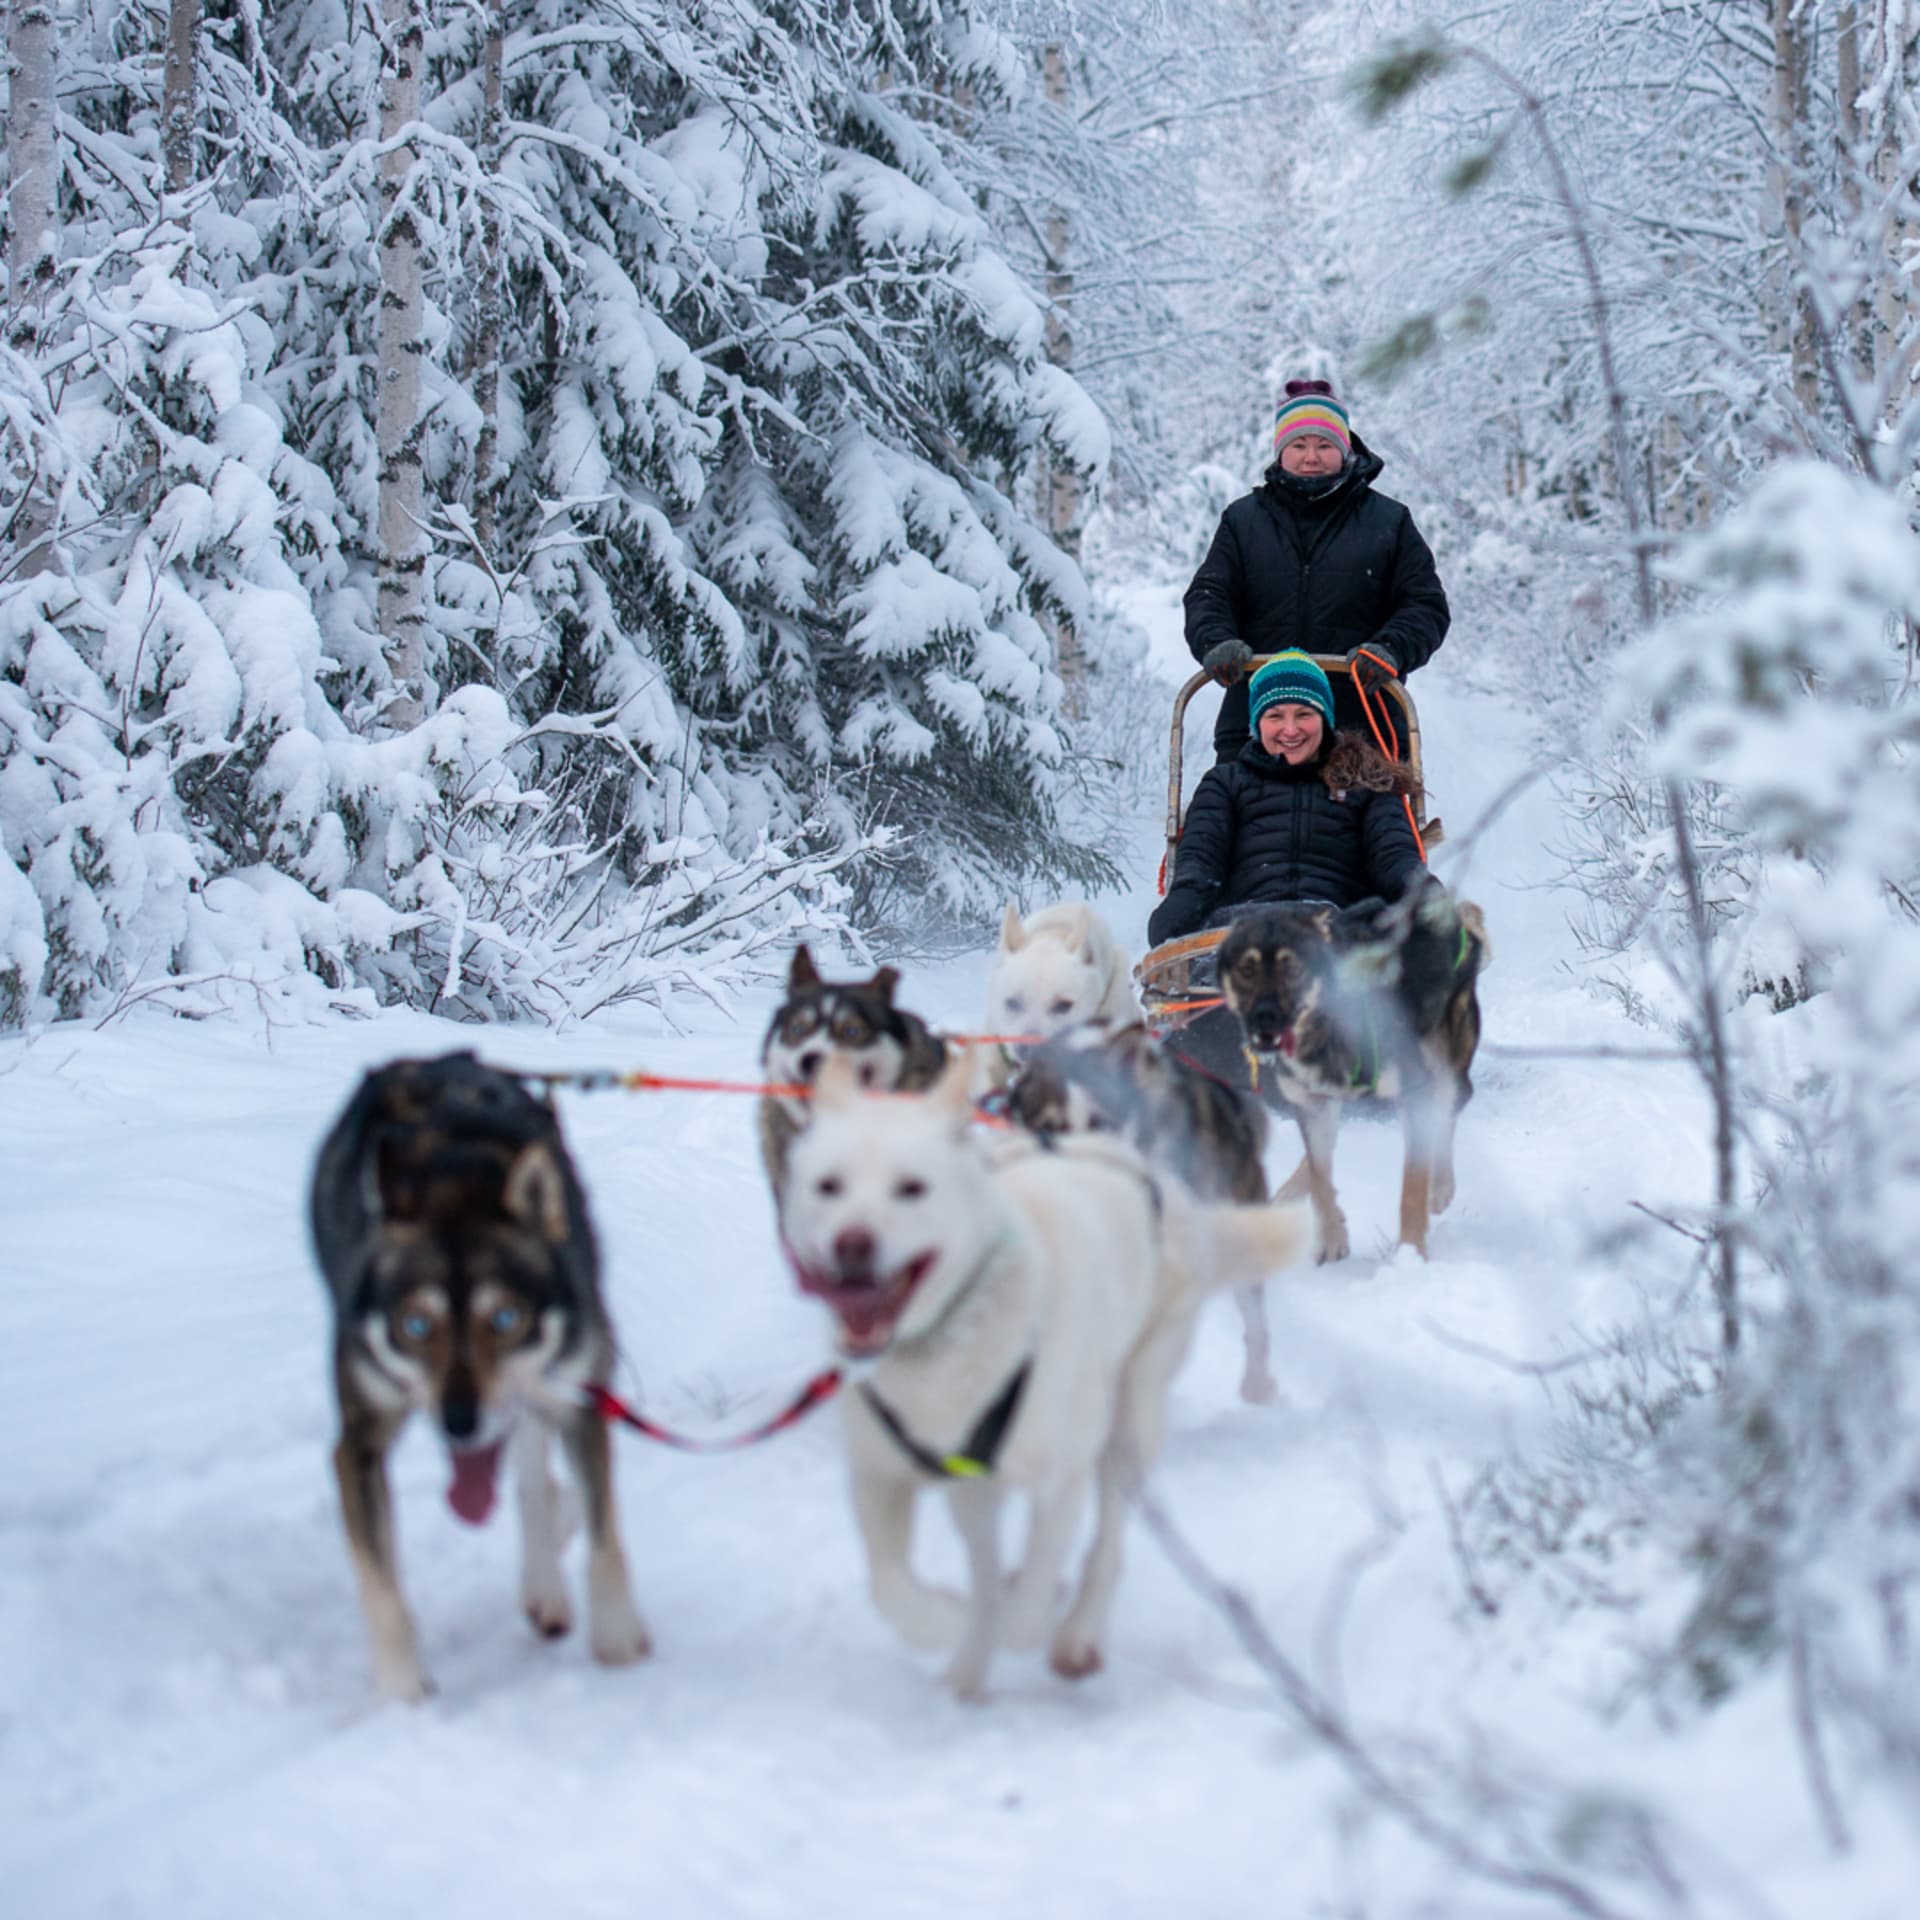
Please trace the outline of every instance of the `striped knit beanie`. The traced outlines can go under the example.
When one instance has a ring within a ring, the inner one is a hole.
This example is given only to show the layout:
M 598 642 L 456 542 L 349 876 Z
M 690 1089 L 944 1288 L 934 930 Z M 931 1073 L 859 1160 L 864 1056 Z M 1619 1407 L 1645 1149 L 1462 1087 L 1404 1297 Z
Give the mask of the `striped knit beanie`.
M 1263 710 L 1276 704 L 1291 703 L 1318 709 L 1329 732 L 1335 727 L 1333 694 L 1327 675 L 1313 659 L 1303 651 L 1291 650 L 1274 655 L 1253 676 L 1250 683 L 1250 723 L 1256 730 Z
M 1288 442 L 1308 434 L 1321 435 L 1337 445 L 1344 459 L 1351 457 L 1351 437 L 1346 409 L 1333 395 L 1329 384 L 1320 380 L 1296 380 L 1287 381 L 1284 396 L 1276 409 L 1272 452 L 1276 460 Z

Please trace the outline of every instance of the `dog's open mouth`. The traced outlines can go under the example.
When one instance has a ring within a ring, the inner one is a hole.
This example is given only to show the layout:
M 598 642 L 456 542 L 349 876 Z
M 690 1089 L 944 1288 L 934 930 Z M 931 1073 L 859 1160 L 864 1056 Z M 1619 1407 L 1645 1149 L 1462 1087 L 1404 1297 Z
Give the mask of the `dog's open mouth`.
M 496 1499 L 498 1470 L 505 1441 L 497 1441 L 489 1445 L 450 1449 L 452 1479 L 448 1489 L 448 1501 L 456 1515 L 469 1525 L 479 1526 L 489 1518 Z
M 1255 1052 L 1264 1056 L 1280 1055 L 1291 1058 L 1296 1054 L 1297 1036 L 1293 1027 L 1279 1028 L 1256 1027 L 1250 1031 L 1249 1040 Z
M 836 1317 L 840 1349 L 848 1358 L 871 1358 L 884 1351 L 906 1306 L 937 1258 L 937 1250 L 929 1249 L 907 1261 L 891 1274 L 827 1272 L 804 1266 L 797 1267 L 802 1291 L 821 1299 Z

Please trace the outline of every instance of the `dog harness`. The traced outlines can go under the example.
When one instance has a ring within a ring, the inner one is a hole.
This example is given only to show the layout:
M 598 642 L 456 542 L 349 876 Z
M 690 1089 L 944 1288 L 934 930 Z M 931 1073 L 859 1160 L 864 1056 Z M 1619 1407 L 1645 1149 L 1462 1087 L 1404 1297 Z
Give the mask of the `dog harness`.
M 922 1472 L 938 1479 L 970 1479 L 990 1476 L 1007 1434 L 1017 1414 L 1033 1365 L 1031 1357 L 1020 1364 L 1002 1391 L 986 1409 L 957 1451 L 941 1454 L 923 1445 L 869 1383 L 862 1383 L 859 1392 L 894 1442 Z

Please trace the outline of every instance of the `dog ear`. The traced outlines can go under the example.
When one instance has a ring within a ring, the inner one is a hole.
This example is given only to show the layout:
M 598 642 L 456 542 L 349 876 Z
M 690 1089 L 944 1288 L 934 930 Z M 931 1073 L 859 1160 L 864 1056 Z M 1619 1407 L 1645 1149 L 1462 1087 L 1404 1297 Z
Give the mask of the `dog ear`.
M 373 1148 L 362 1161 L 360 1169 L 362 1203 L 371 1217 L 388 1221 L 416 1218 L 420 1210 L 417 1182 L 409 1182 L 399 1154 L 391 1137 L 383 1136 L 375 1142 Z
M 1027 943 L 1027 933 L 1024 923 L 1016 905 L 1010 901 L 1004 910 L 1000 936 L 1000 950 L 1003 955 L 1020 951 Z
M 523 1148 L 509 1167 L 503 1187 L 502 1205 L 508 1216 L 535 1230 L 551 1243 L 562 1244 L 570 1237 L 566 1181 L 559 1161 L 550 1143 L 536 1141 Z
M 807 945 L 801 942 L 796 948 L 792 957 L 788 979 L 788 991 L 792 993 L 821 984 L 821 979 Z
M 856 1066 L 848 1055 L 836 1050 L 827 1057 L 814 1083 L 813 1105 L 817 1112 L 837 1111 L 852 1107 L 862 1095 Z
M 1092 956 L 1091 940 L 1092 922 L 1092 907 L 1083 903 L 1076 910 L 1068 925 L 1067 945 L 1069 949 L 1090 960 Z
M 1333 930 L 1334 910 L 1330 907 L 1321 907 L 1312 911 L 1307 917 L 1316 928 L 1323 939 L 1331 939 Z
M 899 970 L 891 966 L 883 966 L 875 973 L 870 984 L 875 995 L 888 1007 L 893 1006 L 894 996 L 900 977 Z

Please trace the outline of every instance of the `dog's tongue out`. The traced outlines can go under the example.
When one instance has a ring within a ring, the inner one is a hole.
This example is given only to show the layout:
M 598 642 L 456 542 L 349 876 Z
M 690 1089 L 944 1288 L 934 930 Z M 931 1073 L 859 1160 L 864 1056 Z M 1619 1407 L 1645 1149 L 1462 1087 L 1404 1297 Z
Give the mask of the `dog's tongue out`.
M 451 1454 L 453 1477 L 448 1490 L 449 1503 L 456 1515 L 470 1525 L 479 1526 L 488 1519 L 495 1503 L 497 1476 L 503 1443 L 497 1442 L 489 1446 L 453 1450 Z

